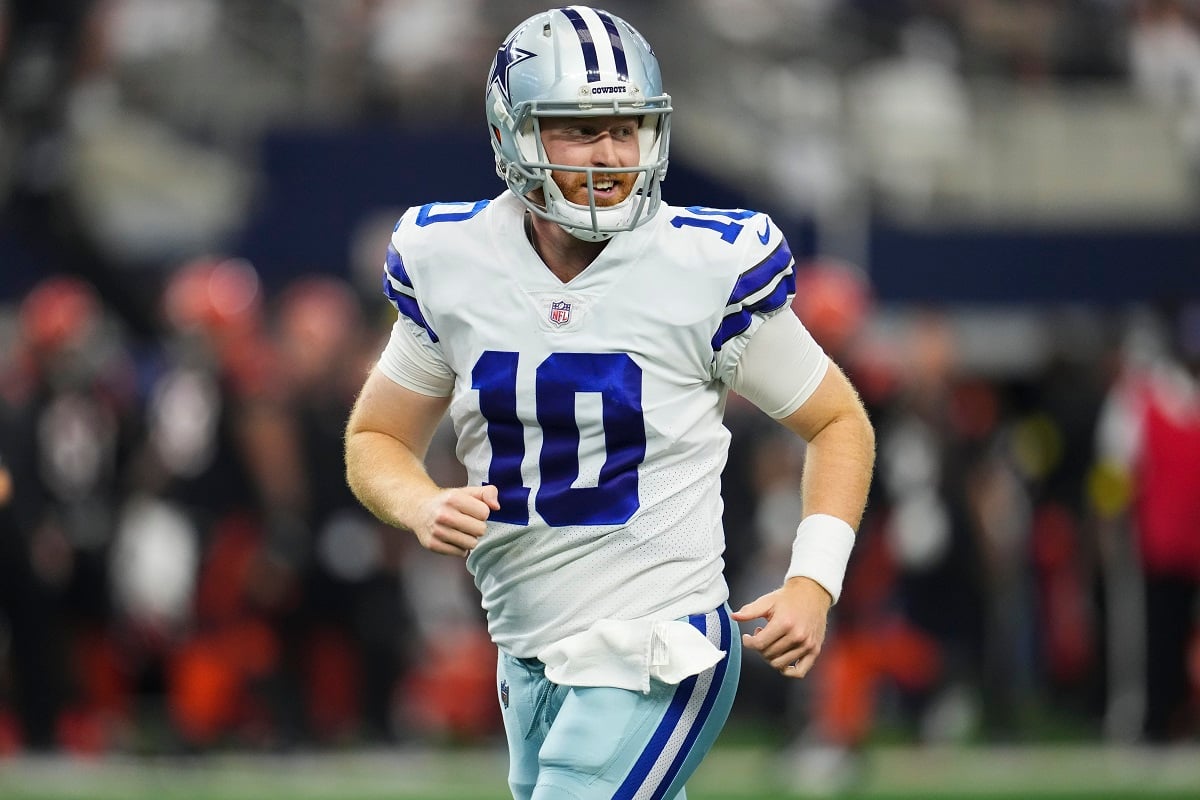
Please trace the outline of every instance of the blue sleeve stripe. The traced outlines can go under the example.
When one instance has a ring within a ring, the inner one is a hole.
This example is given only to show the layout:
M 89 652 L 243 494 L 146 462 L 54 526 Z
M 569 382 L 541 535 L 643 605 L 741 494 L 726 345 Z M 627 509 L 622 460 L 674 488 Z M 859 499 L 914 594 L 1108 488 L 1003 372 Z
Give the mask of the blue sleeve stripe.
M 794 261 L 785 240 L 764 260 L 742 273 L 732 291 L 727 304 L 731 306 L 743 303 L 751 296 L 761 291 L 776 280 L 781 275 L 790 270 Z
M 412 297 L 396 290 L 390 281 L 385 280 L 384 293 L 397 309 L 402 314 L 421 327 L 426 331 L 432 342 L 439 342 L 438 336 L 428 324 L 420 310 L 416 300 Z
M 386 260 L 385 265 L 386 273 L 409 289 L 414 288 L 411 279 L 406 271 L 401 257 L 393 245 L 389 243 L 387 249 Z
M 725 317 L 711 341 L 711 345 L 714 352 L 719 351 L 725 343 L 747 329 L 752 319 L 752 315 L 746 312 L 741 312 Z
M 777 283 L 771 292 L 752 304 L 743 306 L 725 316 L 711 342 L 713 351 L 718 351 L 728 341 L 748 329 L 755 314 L 762 314 L 774 311 L 786 305 L 795 292 L 795 274 L 789 271 Z
M 435 344 L 439 339 L 435 332 L 425 319 L 416 300 L 411 280 L 404 268 L 402 259 L 393 246 L 389 244 L 383 279 L 383 293 L 399 312 L 424 329 Z

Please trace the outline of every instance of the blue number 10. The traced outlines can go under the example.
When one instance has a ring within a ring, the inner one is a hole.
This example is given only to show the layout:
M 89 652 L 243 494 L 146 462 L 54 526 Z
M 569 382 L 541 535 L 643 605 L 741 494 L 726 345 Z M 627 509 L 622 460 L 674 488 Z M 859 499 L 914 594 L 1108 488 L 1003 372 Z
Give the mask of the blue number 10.
M 541 478 L 534 500 L 537 513 L 551 526 L 624 524 L 633 516 L 639 506 L 637 467 L 645 459 L 646 441 L 642 410 L 640 367 L 625 353 L 555 353 L 537 366 L 535 382 L 536 417 L 543 436 L 538 468 Z M 529 488 L 523 485 L 521 469 L 525 454 L 525 431 L 517 413 L 517 376 L 518 352 L 484 351 L 472 371 L 472 388 L 479 392 L 479 408 L 487 423 L 487 437 L 493 454 L 486 481 L 498 487 L 500 508 L 490 519 L 520 525 L 529 524 Z M 601 396 L 602 424 L 606 456 L 596 487 L 574 487 L 580 471 L 579 457 L 580 429 L 576 413 L 576 395 L 582 392 L 597 393 Z
M 718 209 L 696 206 L 692 206 L 684 209 L 694 216 L 677 215 L 669 221 L 676 228 L 687 226 L 712 230 L 720 234 L 722 240 L 728 243 L 734 243 L 744 228 L 740 221 L 755 216 L 757 212 L 739 209 Z M 725 218 L 724 222 L 715 218 Z

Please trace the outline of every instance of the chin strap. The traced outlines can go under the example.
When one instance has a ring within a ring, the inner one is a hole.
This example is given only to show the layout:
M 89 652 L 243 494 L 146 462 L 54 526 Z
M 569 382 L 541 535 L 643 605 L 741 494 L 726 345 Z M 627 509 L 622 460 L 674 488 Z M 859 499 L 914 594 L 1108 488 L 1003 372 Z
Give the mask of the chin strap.
M 601 241 L 609 239 L 615 231 L 597 231 L 592 226 L 592 213 L 590 208 L 572 203 L 559 196 L 554 198 L 553 203 L 550 207 L 554 210 L 553 216 L 560 226 L 574 237 L 586 241 Z M 596 225 L 612 228 L 621 228 L 627 223 L 637 197 L 632 194 L 616 206 L 597 207 L 595 215 Z

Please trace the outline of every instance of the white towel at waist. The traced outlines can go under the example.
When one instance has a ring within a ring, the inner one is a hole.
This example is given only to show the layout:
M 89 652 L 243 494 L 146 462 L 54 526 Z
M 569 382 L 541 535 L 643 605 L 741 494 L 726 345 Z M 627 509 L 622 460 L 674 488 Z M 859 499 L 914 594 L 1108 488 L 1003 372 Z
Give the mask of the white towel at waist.
M 681 620 L 599 620 L 587 630 L 568 637 L 542 650 L 536 657 L 545 664 L 545 676 L 557 684 L 576 686 L 604 686 L 649 692 L 651 678 L 666 684 L 676 684 L 715 665 L 725 654 L 695 627 Z

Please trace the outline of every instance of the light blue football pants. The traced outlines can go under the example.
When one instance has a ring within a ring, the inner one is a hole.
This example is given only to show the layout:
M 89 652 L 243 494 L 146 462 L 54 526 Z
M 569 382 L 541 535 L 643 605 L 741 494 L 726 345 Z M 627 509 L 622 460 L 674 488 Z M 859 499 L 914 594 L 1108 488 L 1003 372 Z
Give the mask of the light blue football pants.
M 510 755 L 509 784 L 515 800 L 686 800 L 684 785 L 714 743 L 729 714 L 737 688 L 741 661 L 741 636 L 725 605 L 710 613 L 690 616 L 687 620 L 728 655 L 710 669 L 672 686 L 652 680 L 649 694 L 617 688 L 559 686 L 545 678 L 543 664 L 535 659 L 520 659 L 501 653 L 498 662 L 498 689 Z

